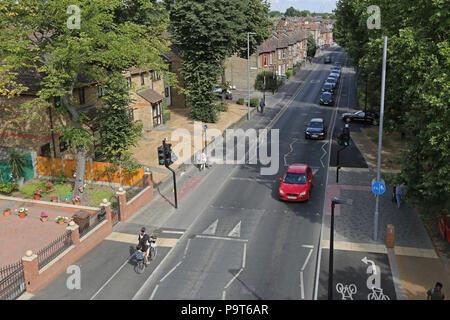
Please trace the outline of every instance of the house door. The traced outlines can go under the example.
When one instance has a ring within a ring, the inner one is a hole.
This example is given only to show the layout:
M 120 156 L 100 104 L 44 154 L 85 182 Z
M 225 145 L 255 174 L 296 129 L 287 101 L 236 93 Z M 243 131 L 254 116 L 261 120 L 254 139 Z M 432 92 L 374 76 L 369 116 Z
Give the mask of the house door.
M 160 102 L 152 105 L 153 126 L 154 127 L 156 127 L 162 123 L 162 115 Z

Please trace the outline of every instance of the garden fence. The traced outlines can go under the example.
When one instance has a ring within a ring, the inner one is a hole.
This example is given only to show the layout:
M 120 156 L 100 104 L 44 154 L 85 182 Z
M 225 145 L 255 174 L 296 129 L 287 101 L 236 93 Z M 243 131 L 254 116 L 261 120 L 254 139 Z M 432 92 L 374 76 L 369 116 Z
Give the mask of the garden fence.
M 19 296 L 26 291 L 26 287 L 24 275 L 24 270 L 22 261 L 9 265 L 0 268 L 0 300 L 13 300 Z
M 46 247 L 37 252 L 38 262 L 38 266 L 40 270 L 42 268 L 46 265 L 65 250 L 73 244 L 72 237 L 72 232 L 69 230 L 64 233 L 64 234 L 60 236 Z

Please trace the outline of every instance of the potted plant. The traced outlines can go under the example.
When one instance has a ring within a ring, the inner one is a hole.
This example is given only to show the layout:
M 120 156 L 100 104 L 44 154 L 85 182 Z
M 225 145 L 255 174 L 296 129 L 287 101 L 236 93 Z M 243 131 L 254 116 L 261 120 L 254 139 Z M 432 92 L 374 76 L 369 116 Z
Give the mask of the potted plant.
M 21 207 L 23 208 L 20 208 L 18 212 L 19 212 L 19 218 L 25 218 L 27 215 L 28 209 Z
M 75 196 L 73 199 L 73 203 L 76 205 L 80 205 L 80 196 Z
M 9 208 L 5 208 L 3 212 L 4 216 L 9 216 L 11 212 L 11 209 Z
M 45 185 L 46 186 L 46 190 L 47 192 L 51 190 L 53 186 L 53 183 L 51 181 L 47 181 Z
M 51 197 L 51 201 L 54 202 L 58 202 L 58 197 L 56 195 L 52 195 Z
M 64 224 L 67 220 L 67 218 L 65 217 L 59 216 L 56 218 L 56 222 L 59 224 Z
M 43 211 L 41 211 L 40 215 L 40 219 L 43 223 L 44 222 L 48 221 L 48 216 L 45 212 L 44 209 Z
M 37 189 L 34 194 L 34 198 L 35 200 L 39 200 L 41 196 L 40 193 L 41 195 L 41 190 L 39 189 Z
M 9 163 L 17 181 L 20 187 L 23 185 L 23 180 L 24 168 L 26 163 L 25 154 L 22 153 L 13 149 L 13 150 L 10 151 L 9 158 Z

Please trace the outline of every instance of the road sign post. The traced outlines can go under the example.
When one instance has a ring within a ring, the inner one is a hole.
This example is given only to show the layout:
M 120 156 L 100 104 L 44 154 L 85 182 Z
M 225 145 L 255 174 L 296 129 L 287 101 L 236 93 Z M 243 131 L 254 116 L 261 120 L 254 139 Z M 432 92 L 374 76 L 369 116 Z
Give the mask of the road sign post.
M 166 168 L 172 172 L 173 176 L 174 190 L 175 208 L 178 208 L 177 195 L 176 179 L 176 175 L 175 171 L 171 168 L 170 169 L 170 165 L 172 161 L 172 155 L 173 151 L 170 150 L 170 148 L 171 144 L 166 144 L 166 137 L 163 141 L 164 159 L 164 164 Z M 165 151 L 169 148 L 168 152 Z

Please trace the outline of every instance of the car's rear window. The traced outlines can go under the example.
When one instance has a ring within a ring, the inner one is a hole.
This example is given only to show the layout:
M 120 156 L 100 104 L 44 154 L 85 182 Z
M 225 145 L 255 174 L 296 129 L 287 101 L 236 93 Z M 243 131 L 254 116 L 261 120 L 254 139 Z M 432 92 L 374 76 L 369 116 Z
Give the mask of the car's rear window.
M 325 92 L 324 94 L 323 92 L 322 98 L 328 99 L 331 98 L 331 93 L 327 92 Z
M 322 128 L 322 122 L 315 121 L 311 121 L 309 125 L 310 128 Z
M 306 175 L 303 173 L 293 173 L 287 172 L 289 173 L 286 173 L 283 183 L 290 184 L 306 184 Z

